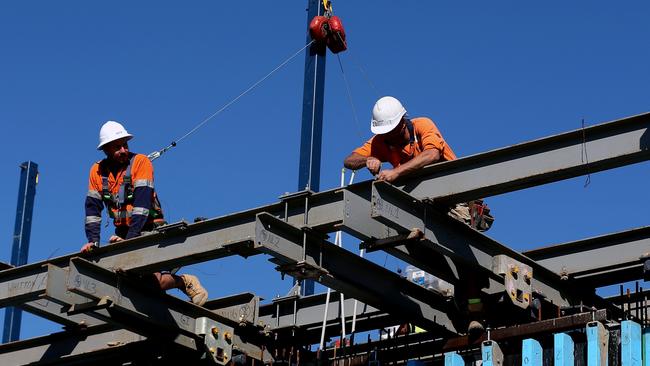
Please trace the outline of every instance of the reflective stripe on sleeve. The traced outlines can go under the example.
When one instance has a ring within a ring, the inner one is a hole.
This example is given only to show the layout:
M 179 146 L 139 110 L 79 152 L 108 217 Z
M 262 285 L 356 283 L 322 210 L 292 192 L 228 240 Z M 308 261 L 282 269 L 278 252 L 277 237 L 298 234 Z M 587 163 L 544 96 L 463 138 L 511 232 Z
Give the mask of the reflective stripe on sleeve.
M 132 210 L 132 215 L 143 215 L 148 216 L 150 210 L 142 207 L 134 207 Z
M 102 199 L 101 195 L 98 191 L 94 190 L 89 190 L 87 194 L 87 198 L 88 197 L 99 199 L 101 200 Z
M 100 223 L 101 223 L 102 219 L 101 216 L 86 216 L 85 219 L 85 224 Z
M 133 183 L 134 188 L 141 187 L 147 187 L 154 188 L 154 185 L 152 180 L 142 179 L 137 179 L 139 180 L 135 180 Z

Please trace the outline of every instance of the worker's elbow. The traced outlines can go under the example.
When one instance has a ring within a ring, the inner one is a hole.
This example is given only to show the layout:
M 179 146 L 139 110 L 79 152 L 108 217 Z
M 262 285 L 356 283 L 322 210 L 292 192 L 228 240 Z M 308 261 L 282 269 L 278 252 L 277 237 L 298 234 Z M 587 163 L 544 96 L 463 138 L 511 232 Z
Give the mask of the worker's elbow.
M 347 159 L 343 161 L 343 164 L 344 168 L 349 169 L 353 169 L 353 165 L 351 164 L 349 160 L 348 161 Z
M 354 164 L 353 154 L 350 155 L 344 159 L 343 164 L 344 167 L 348 169 L 352 169 L 356 168 Z

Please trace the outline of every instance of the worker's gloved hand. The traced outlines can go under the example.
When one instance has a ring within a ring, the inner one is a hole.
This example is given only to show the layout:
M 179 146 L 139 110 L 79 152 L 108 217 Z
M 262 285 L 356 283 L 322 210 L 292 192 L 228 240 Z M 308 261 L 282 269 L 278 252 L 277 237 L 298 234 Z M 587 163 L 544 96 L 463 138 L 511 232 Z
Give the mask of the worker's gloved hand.
M 98 246 L 96 242 L 90 242 L 83 245 L 80 251 L 81 253 L 85 253 L 90 252 Z
M 381 161 L 376 158 L 372 157 L 368 157 L 366 160 L 366 166 L 370 172 L 374 175 L 378 174 L 381 168 Z
M 390 170 L 385 170 L 380 172 L 377 176 L 377 180 L 384 181 L 391 183 L 396 180 L 399 176 L 399 174 L 393 169 L 388 169 Z
M 115 243 L 121 241 L 125 240 L 124 239 L 116 235 L 112 235 L 109 240 L 109 243 Z

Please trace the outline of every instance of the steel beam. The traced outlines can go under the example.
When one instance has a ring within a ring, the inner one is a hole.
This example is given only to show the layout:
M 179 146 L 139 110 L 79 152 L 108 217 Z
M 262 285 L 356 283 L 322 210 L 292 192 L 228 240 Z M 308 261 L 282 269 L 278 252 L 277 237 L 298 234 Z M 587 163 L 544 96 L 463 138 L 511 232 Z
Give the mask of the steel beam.
M 236 254 L 247 256 L 258 253 L 252 247 L 256 215 L 264 211 L 298 226 L 306 225 L 318 231 L 332 231 L 342 227 L 363 239 L 389 237 L 392 229 L 378 222 L 360 229 L 350 207 L 357 211 L 352 198 L 361 198 L 364 202 L 371 194 L 371 182 L 362 182 L 343 190 L 337 189 L 311 195 L 308 199 L 307 212 L 303 200 L 288 200 L 206 221 L 183 226 L 158 234 L 137 238 L 102 248 L 88 257 L 104 268 L 117 268 L 142 273 L 185 265 Z M 574 159 L 560 159 L 565 166 L 549 168 L 548 163 L 573 151 L 581 143 L 576 143 L 580 130 L 425 168 L 420 175 L 405 182 L 404 188 L 416 197 L 437 197 L 450 202 L 462 198 L 476 198 L 554 181 L 578 175 L 588 166 Z M 647 127 L 650 119 L 650 113 L 584 129 L 585 145 L 590 152 L 591 161 L 590 172 L 634 163 L 649 159 Z M 71 256 L 67 256 L 0 272 L 0 306 L 36 300 L 43 291 L 44 272 L 43 265 L 49 263 L 65 268 Z M 489 182 L 475 177 L 484 173 Z M 548 147 L 558 148 L 550 154 Z M 607 145 L 606 151 L 601 148 L 603 144 Z
M 578 280 L 583 283 L 597 287 L 602 287 L 610 285 L 639 279 L 643 278 L 643 262 L 642 258 L 650 254 L 650 226 L 630 230 L 532 250 L 522 253 L 534 260 L 539 264 L 563 276 Z
M 38 338 L 4 344 L 0 345 L 0 364 L 5 365 L 72 364 L 86 364 L 107 362 L 115 357 L 126 358 L 127 351 L 132 350 L 134 345 L 143 345 L 148 344 L 149 351 L 159 349 L 150 343 L 147 343 L 145 337 L 127 330 L 114 330 L 109 324 L 91 329 L 78 332 L 61 332 Z M 129 356 L 135 358 L 136 351 Z
M 417 179 L 411 179 L 403 183 L 404 190 L 419 198 L 430 197 L 440 202 L 456 203 L 522 189 L 640 162 L 650 159 L 650 112 L 523 143 L 500 149 L 430 166 L 422 170 Z M 583 160 L 584 152 L 587 152 L 588 159 Z
M 236 254 L 247 255 L 257 254 L 249 247 L 254 236 L 255 216 L 262 212 L 268 212 L 297 226 L 306 225 L 318 230 L 333 231 L 342 226 L 349 232 L 364 240 L 372 237 L 381 238 L 391 236 L 392 229 L 378 222 L 357 231 L 368 212 L 355 206 L 359 200 L 364 201 L 371 196 L 371 182 L 367 181 L 350 186 L 345 190 L 337 189 L 313 194 L 308 199 L 308 211 L 306 217 L 304 199 L 288 200 L 184 226 L 162 233 L 136 238 L 101 248 L 88 257 L 104 268 L 118 268 L 143 273 L 196 263 Z M 584 169 L 585 165 L 574 161 L 574 166 L 560 171 L 548 169 L 547 164 L 523 166 L 514 160 L 504 158 L 511 155 L 515 157 L 538 156 L 546 143 L 575 142 L 576 131 L 539 140 L 424 168 L 419 177 L 411 179 L 404 187 L 416 198 L 461 196 L 469 198 L 478 198 L 488 194 L 482 181 L 471 178 L 482 172 L 484 168 L 476 165 L 477 161 L 498 165 L 510 174 L 505 175 L 493 173 L 486 174 L 510 182 L 514 176 L 528 175 L 538 178 L 528 179 L 525 185 L 506 185 L 509 189 L 499 189 L 499 193 L 566 178 L 566 172 Z M 609 151 L 602 159 L 609 168 L 629 164 L 648 159 L 646 128 L 650 122 L 650 114 L 644 114 L 588 128 L 588 141 L 596 136 L 607 136 Z M 25 266 L 17 271 L 11 269 L 0 272 L 0 306 L 6 306 L 11 299 L 16 299 L 25 294 L 24 290 L 38 288 L 34 280 L 43 280 L 38 275 L 44 273 L 42 266 L 48 263 L 64 267 L 72 256 L 65 256 Z M 445 179 L 453 179 L 454 184 L 444 184 Z M 530 174 L 529 169 L 539 169 Z
M 306 343 L 319 343 L 325 312 L 326 293 L 302 297 L 296 296 L 274 299 L 272 303 L 260 306 L 260 322 L 268 326 L 277 336 L 279 342 L 284 342 L 290 337 L 298 336 Z M 399 320 L 389 314 L 369 305 L 359 302 L 356 308 L 356 331 L 361 332 L 383 327 L 387 324 L 398 324 Z M 330 294 L 330 301 L 326 317 L 325 333 L 327 337 L 341 334 L 341 305 L 339 293 L 334 291 Z M 345 318 L 346 329 L 351 329 L 354 305 L 355 299 L 346 297 L 342 303 L 345 308 L 346 320 Z
M 566 282 L 562 282 L 559 275 L 539 265 L 532 260 L 473 229 L 441 213 L 434 207 L 413 197 L 407 193 L 384 182 L 374 182 L 372 190 L 372 211 L 371 216 L 375 219 L 394 228 L 399 232 L 407 232 L 417 228 L 423 232 L 428 245 L 439 253 L 449 257 L 456 262 L 479 269 L 488 277 L 499 280 L 500 276 L 493 272 L 493 263 L 497 255 L 505 255 L 532 268 L 533 287 L 550 301 L 559 306 L 572 304 L 571 298 L 592 297 L 592 293 L 587 294 L 569 288 Z
M 276 218 L 269 214 L 258 214 L 255 241 L 260 250 L 274 257 L 280 265 L 279 269 L 289 274 L 313 278 L 322 284 L 384 311 L 391 313 L 399 319 L 412 322 L 428 330 L 448 334 L 456 329 L 446 312 L 440 310 L 448 307 L 443 298 L 403 278 L 398 275 L 329 242 L 323 237 L 308 230 L 301 230 Z
M 197 343 L 198 339 L 205 342 L 205 350 L 211 350 L 209 355 L 218 363 L 225 364 L 231 357 L 234 328 L 229 325 L 230 321 L 208 310 L 177 298 L 159 293 L 155 293 L 149 288 L 138 285 L 133 280 L 119 275 L 79 258 L 73 258 L 70 263 L 67 285 L 67 290 L 87 298 L 82 304 L 73 300 L 71 311 L 81 311 L 85 312 L 105 308 L 109 314 L 106 321 L 132 331 L 142 334 L 161 336 L 166 333 L 172 341 L 191 350 L 204 351 L 204 345 Z M 56 300 L 67 301 L 71 297 L 65 296 Z

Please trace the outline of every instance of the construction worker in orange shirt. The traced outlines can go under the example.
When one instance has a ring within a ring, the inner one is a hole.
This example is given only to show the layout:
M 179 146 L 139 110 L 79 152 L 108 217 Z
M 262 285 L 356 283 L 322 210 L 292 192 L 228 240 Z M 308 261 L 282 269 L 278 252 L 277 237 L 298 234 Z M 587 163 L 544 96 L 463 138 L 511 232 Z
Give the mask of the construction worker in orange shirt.
M 365 167 L 379 180 L 392 182 L 427 165 L 440 161 L 455 160 L 456 156 L 451 148 L 446 142 L 435 124 L 428 118 L 408 118 L 406 110 L 396 98 L 388 96 L 379 99 L 372 110 L 371 130 L 375 135 L 361 146 L 353 151 L 344 161 L 344 167 L 355 170 Z M 381 170 L 381 162 L 391 162 L 393 169 Z
M 147 156 L 130 152 L 128 142 L 132 137 L 120 123 L 108 120 L 100 129 L 98 150 L 105 152 L 106 158 L 92 165 L 90 172 L 88 192 L 85 201 L 85 231 L 88 242 L 81 248 L 81 252 L 88 252 L 99 245 L 102 209 L 106 206 L 109 216 L 113 219 L 115 227 L 115 235 L 110 236 L 109 243 L 114 243 L 139 236 L 146 232 L 152 231 L 164 222 L 161 207 L 154 186 L 153 166 Z M 208 294 L 195 276 L 186 274 L 177 275 L 166 272 L 155 272 L 152 279 L 162 291 L 178 287 L 183 292 L 197 305 L 203 305 L 207 300 Z
M 397 98 L 386 96 L 379 99 L 375 104 L 372 111 L 371 130 L 375 135 L 345 158 L 344 167 L 355 170 L 365 167 L 379 180 L 393 182 L 433 163 L 455 160 L 456 156 L 432 120 L 424 117 L 408 118 L 406 110 Z M 464 293 L 461 306 L 465 308 L 471 320 L 468 327 L 468 332 L 473 333 L 483 331 L 483 326 L 479 320 L 482 312 L 480 282 L 474 274 L 468 271 L 462 271 L 467 285 L 456 289 L 456 294 Z M 448 215 L 478 230 L 484 231 L 490 227 L 493 219 L 489 214 L 489 210 L 481 200 L 450 206 Z M 392 169 L 381 169 L 382 162 L 390 162 Z

